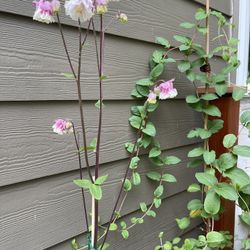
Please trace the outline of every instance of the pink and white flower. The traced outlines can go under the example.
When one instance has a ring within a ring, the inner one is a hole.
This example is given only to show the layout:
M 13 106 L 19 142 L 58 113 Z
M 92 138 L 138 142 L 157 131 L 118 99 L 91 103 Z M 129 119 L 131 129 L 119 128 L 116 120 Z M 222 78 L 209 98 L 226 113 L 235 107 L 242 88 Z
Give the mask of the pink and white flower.
M 60 119 L 55 120 L 55 121 L 52 127 L 53 128 L 53 132 L 54 132 L 60 135 L 69 134 L 73 132 L 73 126 L 72 122 L 68 120 L 62 119 L 58 118 Z
M 72 19 L 76 21 L 80 20 L 82 22 L 89 20 L 94 14 L 93 9 L 94 11 L 94 6 L 92 0 L 69 0 L 65 2 L 65 9 L 66 15 L 69 15 Z
M 40 22 L 47 23 L 47 24 L 55 22 L 54 18 L 53 17 L 53 7 L 50 1 L 40 0 L 38 1 L 34 1 L 33 4 L 36 8 L 33 18 L 33 20 L 39 21 Z
M 158 91 L 159 95 L 159 99 L 163 100 L 176 97 L 178 93 L 176 88 L 173 87 L 174 78 L 170 80 L 162 83 L 155 89 L 156 94 Z
M 59 12 L 60 8 L 60 1 L 58 0 L 52 0 L 51 4 L 52 6 L 53 13 Z

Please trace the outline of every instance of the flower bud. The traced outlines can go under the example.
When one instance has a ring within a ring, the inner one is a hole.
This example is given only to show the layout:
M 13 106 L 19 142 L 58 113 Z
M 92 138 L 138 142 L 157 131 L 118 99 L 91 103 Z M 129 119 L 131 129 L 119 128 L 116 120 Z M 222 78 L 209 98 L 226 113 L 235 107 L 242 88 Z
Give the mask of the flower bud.
M 99 14 L 103 14 L 107 13 L 108 9 L 106 5 L 98 5 L 96 8 L 96 13 Z
M 117 19 L 122 23 L 127 23 L 128 22 L 128 18 L 126 14 L 122 13 L 121 13 L 117 15 Z

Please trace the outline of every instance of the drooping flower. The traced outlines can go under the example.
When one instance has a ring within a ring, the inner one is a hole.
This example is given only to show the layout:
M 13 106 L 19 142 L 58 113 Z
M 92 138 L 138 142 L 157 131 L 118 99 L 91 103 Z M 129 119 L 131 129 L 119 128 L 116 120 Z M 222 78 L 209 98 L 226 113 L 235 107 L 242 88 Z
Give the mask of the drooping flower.
M 53 17 L 53 7 L 51 3 L 51 2 L 43 0 L 38 0 L 40 1 L 34 1 L 33 4 L 36 8 L 33 18 L 33 20 L 39 21 L 40 22 L 47 23 L 47 24 L 55 22 L 54 18 Z
M 177 96 L 178 92 L 177 91 L 173 86 L 174 79 L 171 79 L 171 80 L 161 83 L 155 90 L 156 94 L 158 91 L 159 95 L 159 99 L 164 100 L 169 98 L 173 98 Z
M 155 104 L 157 101 L 157 94 L 152 91 L 151 90 L 148 96 L 147 102 L 150 104 Z
M 76 21 L 80 20 L 82 22 L 89 20 L 93 15 L 94 14 L 93 12 L 94 8 L 92 0 L 69 0 L 65 2 L 65 9 L 66 15 L 69 15 L 72 19 Z
M 56 119 L 52 127 L 53 128 L 53 132 L 54 132 L 60 135 L 67 134 L 69 134 L 73 132 L 73 125 L 71 121 L 63 119 Z
M 51 4 L 52 6 L 53 13 L 59 12 L 60 8 L 60 1 L 58 0 L 52 0 Z

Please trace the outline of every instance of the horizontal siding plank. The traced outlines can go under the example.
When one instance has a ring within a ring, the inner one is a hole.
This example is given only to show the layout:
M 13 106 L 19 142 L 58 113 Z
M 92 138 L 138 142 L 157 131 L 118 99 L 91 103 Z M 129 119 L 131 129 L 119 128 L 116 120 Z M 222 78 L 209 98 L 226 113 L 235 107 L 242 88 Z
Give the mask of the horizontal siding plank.
M 0 132 L 2 145 L 0 149 L 0 176 L 1 174 L 0 186 L 70 171 L 78 168 L 75 148 L 72 136 L 59 136 L 53 133 L 51 126 L 55 118 L 64 117 L 72 119 L 76 125 L 80 124 L 79 119 L 78 107 L 76 102 L 72 102 L 60 103 L 62 102 L 10 103 L 7 102 L 0 105 Z M 184 100 L 177 100 L 175 101 L 167 101 L 161 105 L 157 112 L 152 115 L 152 121 L 156 124 L 158 131 L 158 137 L 164 150 L 187 145 L 198 141 L 185 138 L 189 130 L 200 125 L 200 116 L 195 113 L 186 105 Z M 101 153 L 101 163 L 105 163 L 127 158 L 128 156 L 124 148 L 124 144 L 130 140 L 134 141 L 135 133 L 128 124 L 128 119 L 130 115 L 130 108 L 135 102 L 107 102 L 104 111 Z M 84 103 L 87 132 L 87 138 L 89 142 L 96 137 L 98 124 L 97 117 L 98 112 L 93 103 Z M 90 164 L 94 165 L 94 155 L 90 153 Z
M 232 5 L 232 1 L 230 0 L 217 0 L 215 1 L 210 1 L 211 8 L 212 8 L 223 13 L 224 14 L 229 15 L 227 16 L 232 16 L 233 14 Z M 196 2 L 200 3 L 204 5 L 206 4 L 206 0 L 193 0 Z
M 23 184 L 0 189 L 0 216 L 1 236 L 0 249 L 9 250 L 13 249 L 26 250 L 44 249 L 57 244 L 78 235 L 82 234 L 87 229 L 84 225 L 82 211 L 81 192 L 71 181 L 79 176 L 77 172 L 67 173 L 62 175 L 25 183 Z M 144 201 L 149 205 L 152 198 L 150 194 L 155 186 L 148 180 L 142 176 L 142 184 L 129 195 L 123 210 L 122 215 L 128 214 L 138 210 L 139 202 Z M 189 184 L 195 181 L 194 174 L 194 169 L 187 169 L 186 166 L 174 167 L 168 167 L 169 172 L 175 174 L 180 181 L 178 184 L 170 184 L 166 186 L 166 192 L 165 197 L 169 197 L 185 190 Z M 101 219 L 102 223 L 106 223 L 110 215 L 111 208 L 114 203 L 118 193 L 121 181 L 103 186 L 104 194 L 100 206 L 102 212 Z M 185 192 L 166 200 L 165 204 L 169 206 L 169 218 L 173 218 L 186 214 L 185 206 L 190 197 Z M 116 169 L 116 173 L 124 170 L 120 164 Z M 89 206 L 91 204 L 90 200 L 90 196 L 86 194 Z M 102 173 L 108 171 L 102 169 Z
M 0 81 L 0 101 L 23 101 L 46 100 L 77 100 L 76 83 L 71 79 L 67 79 L 61 74 L 70 71 L 62 45 L 58 31 L 55 26 L 49 26 L 33 22 L 26 18 L 13 18 L 13 16 L 3 15 L 0 19 L 1 24 L 0 29 L 0 72 L 1 76 Z M 111 36 L 107 36 L 106 47 L 106 55 L 105 74 L 110 78 L 104 82 L 104 99 L 110 99 L 125 100 L 132 99 L 130 94 L 137 80 L 144 78 L 148 75 L 149 71 L 148 66 L 148 59 L 152 52 L 158 47 L 153 44 L 145 43 L 133 40 L 118 38 Z M 84 58 L 90 58 L 87 64 L 84 66 L 82 78 L 82 93 L 85 100 L 98 100 L 98 81 L 97 72 L 94 54 L 95 52 L 93 37 L 87 42 L 84 54 Z M 179 73 L 175 64 L 170 64 L 164 77 L 167 79 L 176 78 L 176 84 L 175 85 L 178 90 L 179 94 L 176 98 L 184 98 L 185 96 L 194 92 L 194 88 L 184 75 Z M 76 62 L 77 52 L 77 44 L 75 41 L 77 35 L 74 29 L 67 27 L 65 30 L 70 52 L 74 56 L 74 63 Z M 225 65 L 217 58 L 212 64 L 212 69 L 216 72 Z M 173 52 L 173 58 L 180 58 L 180 54 Z M 126 53 L 121 54 L 121 51 L 126 51 Z M 11 48 L 8 44 L 12 44 Z
M 193 1 L 181 0 L 158 0 L 156 5 L 153 0 L 130 0 L 126 1 L 124 0 L 117 3 L 111 3 L 110 13 L 106 16 L 109 17 L 115 15 L 117 8 L 128 15 L 130 21 L 125 25 L 116 24 L 109 28 L 109 33 L 117 35 L 155 43 L 155 36 L 167 36 L 175 44 L 177 43 L 171 38 L 177 33 L 183 33 L 183 30 L 179 28 L 179 23 L 186 21 L 193 21 L 196 9 L 203 6 Z M 14 0 L 10 1 L 0 1 L 0 11 L 19 15 L 32 17 L 34 12 L 30 0 Z M 212 36 L 216 36 L 217 32 L 214 20 L 212 20 L 211 27 Z M 69 25 L 76 25 L 76 22 L 71 21 L 69 18 L 62 18 L 62 22 Z M 187 35 L 192 35 L 191 31 L 184 30 Z M 204 40 L 200 36 L 200 40 Z

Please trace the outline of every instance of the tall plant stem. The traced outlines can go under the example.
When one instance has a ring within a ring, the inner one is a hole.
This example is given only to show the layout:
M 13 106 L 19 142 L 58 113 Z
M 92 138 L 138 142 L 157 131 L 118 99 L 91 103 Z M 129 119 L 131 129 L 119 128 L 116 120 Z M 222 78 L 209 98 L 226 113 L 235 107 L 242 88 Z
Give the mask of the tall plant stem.
M 83 109 L 82 97 L 81 90 L 81 72 L 82 54 L 82 43 L 81 26 L 80 19 L 78 28 L 79 32 L 79 46 L 78 65 L 77 86 L 78 97 L 78 101 L 80 113 L 80 117 L 81 123 L 82 132 L 84 147 L 85 160 L 88 172 L 89 177 L 92 183 L 94 182 L 93 179 L 91 172 L 88 156 L 87 149 L 87 142 L 85 125 Z
M 97 140 L 96 153 L 95 174 L 95 179 L 97 179 L 99 175 L 100 159 L 100 147 L 101 139 L 103 110 L 103 89 L 102 78 L 103 74 L 104 54 L 104 39 L 105 33 L 103 25 L 103 17 L 104 16 L 100 15 L 100 47 L 99 58 L 100 56 L 99 63 L 99 104 L 100 102 L 99 111 L 99 116 L 98 129 Z M 94 224 L 95 228 L 94 229 L 94 240 L 93 244 L 94 248 L 97 248 L 98 234 L 98 223 L 99 205 L 97 200 L 95 200 L 94 213 L 95 218 L 94 220 Z
M 80 179 L 83 179 L 83 171 L 81 159 L 80 148 L 76 133 L 76 130 L 74 124 L 73 125 L 73 130 L 74 138 L 76 146 L 78 158 L 79 169 L 80 173 Z M 82 195 L 83 207 L 84 211 L 84 215 L 86 223 L 87 231 L 89 234 L 89 227 L 87 211 L 86 201 L 85 194 L 83 188 L 81 189 Z
M 72 61 L 69 54 L 67 46 L 62 27 L 58 13 L 56 14 L 59 28 L 63 43 L 66 54 L 72 73 L 77 84 L 78 98 L 79 108 L 80 112 L 81 124 L 83 140 L 85 159 L 86 165 L 88 172 L 89 177 L 92 182 L 93 182 L 93 180 L 90 168 L 87 151 L 87 143 L 85 126 L 84 119 L 82 103 L 81 88 L 80 83 L 81 67 L 81 63 L 82 49 L 83 45 L 81 37 L 81 28 L 79 25 L 79 45 L 78 64 L 78 72 L 77 76 L 73 66 Z M 87 31 L 85 40 L 83 41 L 86 41 L 88 33 L 88 31 Z

